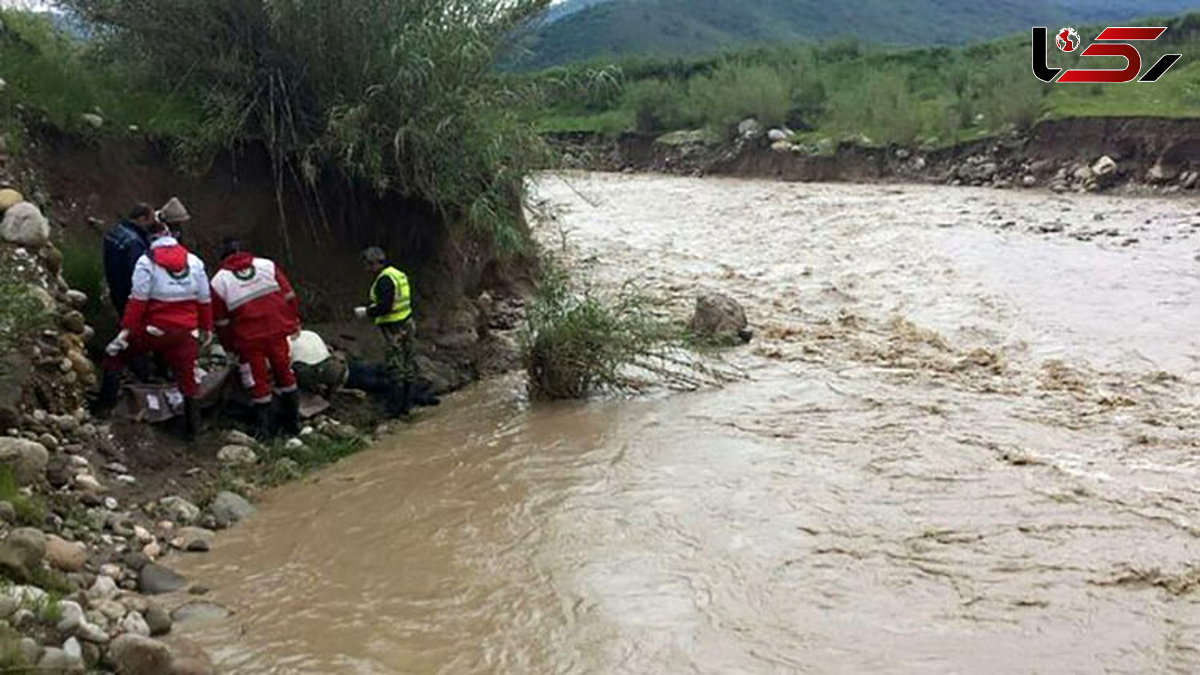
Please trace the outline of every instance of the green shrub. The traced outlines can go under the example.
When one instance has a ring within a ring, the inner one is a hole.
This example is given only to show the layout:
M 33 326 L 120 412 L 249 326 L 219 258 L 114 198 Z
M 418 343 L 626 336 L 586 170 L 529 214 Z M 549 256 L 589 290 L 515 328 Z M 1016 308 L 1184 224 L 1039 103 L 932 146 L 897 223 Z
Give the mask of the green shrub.
M 48 321 L 48 315 L 45 307 L 31 292 L 28 283 L 20 278 L 10 262 L 0 266 L 0 351 L 6 351 L 14 347 L 20 338 L 38 329 Z
M 660 355 L 666 346 L 681 341 L 681 330 L 659 317 L 655 303 L 628 285 L 612 297 L 603 296 L 588 288 L 577 288 L 561 265 L 549 257 L 543 257 L 544 265 L 537 295 L 529 316 L 524 343 L 525 364 L 531 395 L 545 399 L 580 399 L 602 390 L 624 388 L 630 384 L 624 370 Z
M 60 243 L 60 249 L 63 254 L 63 276 L 71 288 L 84 292 L 89 298 L 82 311 L 88 324 L 96 330 L 93 347 L 100 349 L 104 341 L 109 339 L 118 331 L 118 317 L 108 300 L 101 248 L 95 244 L 68 238 Z
M 988 93 L 983 97 L 980 107 L 987 126 L 995 131 L 1010 125 L 1019 129 L 1029 129 L 1049 111 L 1050 102 L 1046 95 L 1050 92 L 1049 86 L 1030 76 L 1027 68 L 1022 64 L 1018 66 L 1010 63 L 1000 62 L 989 68 L 987 75 L 989 83 Z
M 650 79 L 636 82 L 627 89 L 625 96 L 626 106 L 632 110 L 635 130 L 646 133 L 656 133 L 688 126 L 682 109 L 685 104 L 686 90 L 683 86 L 666 80 Z
M 857 86 L 849 86 L 835 91 L 830 101 L 829 114 L 833 128 L 841 134 L 865 134 L 875 143 L 913 144 L 921 133 L 926 123 L 921 106 L 909 89 L 908 72 L 904 70 L 868 73 Z
M 690 86 L 688 106 L 695 114 L 714 127 L 725 129 L 732 128 L 744 118 L 753 117 L 766 126 L 784 125 L 793 107 L 791 78 L 781 73 L 779 69 L 764 65 L 745 65 L 731 60 L 718 68 L 712 74 L 693 79 Z
M 12 504 L 16 513 L 18 522 L 24 525 L 36 527 L 43 526 L 47 512 L 47 508 L 44 502 L 35 495 L 27 495 L 21 492 L 13 469 L 5 465 L 0 465 L 0 501 L 6 501 Z

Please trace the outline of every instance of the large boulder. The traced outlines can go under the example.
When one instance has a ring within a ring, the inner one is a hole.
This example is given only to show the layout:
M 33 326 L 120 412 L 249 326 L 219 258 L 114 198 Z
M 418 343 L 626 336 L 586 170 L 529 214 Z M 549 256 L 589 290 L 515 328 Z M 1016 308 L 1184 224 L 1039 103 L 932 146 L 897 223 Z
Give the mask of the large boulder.
M 88 551 L 86 545 L 78 542 L 67 541 L 55 535 L 48 535 L 46 539 L 45 557 L 47 562 L 53 567 L 65 572 L 79 572 L 83 570 L 88 558 Z
M 228 609 L 215 603 L 199 601 L 192 601 L 177 608 L 171 613 L 170 618 L 174 624 L 199 623 L 205 623 L 221 621 L 231 616 L 232 612 Z
M 45 554 L 46 546 L 44 534 L 38 530 L 29 528 L 22 528 L 12 531 L 7 538 L 0 543 L 0 573 L 19 583 L 29 582 L 40 567 Z
M 17 204 L 25 201 L 24 196 L 17 190 L 10 188 L 0 189 L 0 211 L 5 211 Z
M 37 442 L 15 437 L 0 437 L 0 463 L 11 467 L 19 482 L 23 484 L 31 483 L 43 476 L 49 461 L 49 453 L 45 446 Z
M 163 643 L 167 645 L 171 655 L 170 667 L 166 675 L 216 675 L 217 670 L 208 654 L 196 643 L 180 637 L 173 637 L 164 638 Z
M 50 241 L 50 229 L 48 221 L 35 204 L 27 202 L 20 202 L 5 211 L 3 219 L 0 223 L 0 238 L 7 242 L 33 247 L 42 247 Z
M 761 137 L 763 134 L 763 126 L 754 118 L 746 118 L 739 123 L 737 128 L 738 136 L 743 139 L 749 140 Z
M 201 518 L 201 510 L 196 506 L 182 497 L 172 496 L 160 500 L 159 505 L 165 512 L 168 517 L 180 523 L 189 524 L 196 522 Z
M 1104 177 L 1115 172 L 1117 168 L 1117 162 L 1109 156 L 1107 155 L 1101 157 L 1095 162 L 1091 168 L 1092 172 L 1098 177 Z
M 110 646 L 109 657 L 118 675 L 160 675 L 170 672 L 172 657 L 171 649 L 160 641 L 139 635 L 125 634 L 115 639 Z
M 1153 183 L 1164 183 L 1173 180 L 1179 176 L 1180 170 L 1178 166 L 1160 159 L 1147 173 L 1147 179 Z
M 712 293 L 701 296 L 697 300 L 695 312 L 688 326 L 691 332 L 702 339 L 726 342 L 748 342 L 751 336 L 745 312 L 742 306 L 735 300 L 727 295 Z
M 184 577 L 169 568 L 153 563 L 148 563 L 139 571 L 138 586 L 140 592 L 150 595 L 169 593 L 181 590 L 186 587 L 187 581 Z
M 145 610 L 144 617 L 153 637 L 165 635 L 171 632 L 173 622 L 169 614 L 164 608 L 157 606 L 150 606 Z
M 221 527 L 228 527 L 255 514 L 256 510 L 249 502 L 242 497 L 234 493 L 225 491 L 218 494 L 209 508 L 217 523 Z
M 244 445 L 234 445 L 230 444 L 221 448 L 218 453 L 218 459 L 224 466 L 252 466 L 258 462 L 258 455 L 251 448 Z
M 18 528 L 10 533 L 5 541 L 0 544 L 0 548 L 14 555 L 25 569 L 32 572 L 40 567 L 46 553 L 46 537 L 40 530 L 29 528 Z

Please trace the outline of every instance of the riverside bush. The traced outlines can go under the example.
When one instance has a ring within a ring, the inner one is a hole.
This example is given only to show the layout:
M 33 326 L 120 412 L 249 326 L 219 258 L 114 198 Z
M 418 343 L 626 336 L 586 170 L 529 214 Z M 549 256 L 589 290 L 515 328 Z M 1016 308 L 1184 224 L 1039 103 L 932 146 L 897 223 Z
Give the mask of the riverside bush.
M 624 373 L 625 369 L 655 357 L 668 345 L 679 341 L 681 334 L 677 327 L 660 317 L 654 302 L 628 284 L 613 296 L 604 296 L 589 288 L 579 288 L 560 264 L 551 258 L 543 255 L 543 269 L 537 295 L 530 311 L 524 341 L 525 366 L 532 396 L 545 399 L 580 399 L 599 391 L 625 388 L 630 384 Z

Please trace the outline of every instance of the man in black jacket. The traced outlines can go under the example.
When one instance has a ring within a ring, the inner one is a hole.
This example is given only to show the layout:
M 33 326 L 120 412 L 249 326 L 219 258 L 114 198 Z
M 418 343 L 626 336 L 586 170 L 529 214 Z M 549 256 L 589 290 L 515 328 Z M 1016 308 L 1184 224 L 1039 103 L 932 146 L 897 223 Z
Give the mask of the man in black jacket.
M 131 293 L 133 273 L 139 258 L 149 250 L 149 230 L 155 219 L 155 210 L 147 204 L 141 203 L 133 208 L 128 217 L 115 224 L 104 237 L 103 259 L 105 274 L 110 293 L 110 297 L 118 316 L 123 316 L 126 304 Z

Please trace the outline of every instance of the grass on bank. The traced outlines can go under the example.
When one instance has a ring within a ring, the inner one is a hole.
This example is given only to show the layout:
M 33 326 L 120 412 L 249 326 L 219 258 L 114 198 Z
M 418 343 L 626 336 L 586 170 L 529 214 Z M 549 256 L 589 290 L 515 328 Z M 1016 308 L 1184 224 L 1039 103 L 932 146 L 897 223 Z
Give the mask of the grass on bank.
M 13 506 L 17 516 L 17 522 L 24 526 L 39 527 L 43 526 L 47 511 L 46 503 L 35 495 L 29 495 L 22 492 L 13 469 L 8 466 L 0 465 L 0 501 L 7 501 Z
M 1200 63 L 1190 62 L 1186 55 L 1200 53 L 1200 13 L 1154 23 L 1171 27 L 1163 39 L 1151 45 L 1139 45 L 1146 70 L 1164 53 L 1184 53 L 1186 58 L 1158 82 L 1115 85 L 1045 85 L 1029 72 L 1029 36 L 1021 35 L 970 46 L 896 49 L 866 47 L 853 42 L 746 49 L 725 55 L 700 59 L 628 59 L 618 64 L 617 92 L 565 91 L 547 107 L 528 110 L 544 131 L 588 131 L 611 135 L 629 131 L 660 134 L 676 130 L 706 128 L 727 136 L 741 118 L 754 117 L 766 126 L 782 126 L 832 139 L 869 139 L 869 144 L 946 145 L 1009 129 L 1028 127 L 1040 119 L 1080 116 L 1195 116 L 1200 108 Z M 1060 55 L 1056 50 L 1051 58 L 1058 67 L 1121 67 L 1123 60 Z M 599 63 L 556 68 L 530 77 L 557 80 L 576 78 Z M 1096 35 L 1099 28 L 1085 28 L 1080 34 Z

